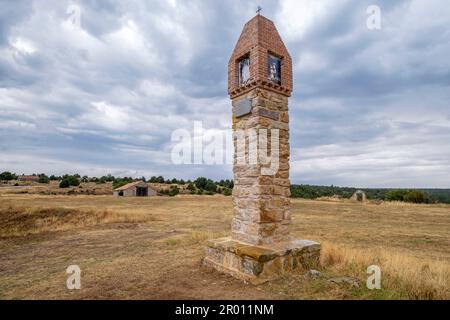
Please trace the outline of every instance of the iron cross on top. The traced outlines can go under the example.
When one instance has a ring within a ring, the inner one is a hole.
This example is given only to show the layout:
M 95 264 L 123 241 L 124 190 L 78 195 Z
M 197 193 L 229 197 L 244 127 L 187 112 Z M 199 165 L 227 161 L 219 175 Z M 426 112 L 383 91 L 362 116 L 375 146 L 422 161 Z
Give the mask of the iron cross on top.
M 259 15 L 262 9 L 262 8 L 263 7 L 259 6 L 258 5 L 256 13 Z

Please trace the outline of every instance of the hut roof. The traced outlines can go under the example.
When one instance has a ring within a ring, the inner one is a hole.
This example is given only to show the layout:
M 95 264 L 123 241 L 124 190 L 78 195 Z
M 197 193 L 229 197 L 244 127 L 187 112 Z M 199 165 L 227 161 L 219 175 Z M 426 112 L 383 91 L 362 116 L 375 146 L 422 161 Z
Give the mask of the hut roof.
M 23 176 L 19 176 L 18 179 L 21 180 L 39 180 L 39 176 L 35 175 L 21 175 Z
M 115 189 L 114 191 L 122 191 L 132 189 L 136 187 L 148 187 L 148 185 L 143 181 L 139 181 L 135 182 L 129 183 L 121 187 Z

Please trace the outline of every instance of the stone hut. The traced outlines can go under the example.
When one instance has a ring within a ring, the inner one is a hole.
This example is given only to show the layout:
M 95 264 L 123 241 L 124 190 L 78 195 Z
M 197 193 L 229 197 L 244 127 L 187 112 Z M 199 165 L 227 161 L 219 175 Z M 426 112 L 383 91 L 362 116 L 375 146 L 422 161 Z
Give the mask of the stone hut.
M 148 184 L 143 181 L 136 181 L 138 182 L 133 182 L 125 185 L 114 190 L 113 195 L 117 197 L 142 197 L 155 196 L 157 195 L 157 191 L 152 188 L 149 187 Z
M 39 182 L 39 176 L 35 175 L 23 175 L 18 177 L 18 181 L 25 182 Z
M 365 192 L 361 190 L 357 190 L 350 199 L 356 201 L 363 202 L 367 201 L 367 197 Z

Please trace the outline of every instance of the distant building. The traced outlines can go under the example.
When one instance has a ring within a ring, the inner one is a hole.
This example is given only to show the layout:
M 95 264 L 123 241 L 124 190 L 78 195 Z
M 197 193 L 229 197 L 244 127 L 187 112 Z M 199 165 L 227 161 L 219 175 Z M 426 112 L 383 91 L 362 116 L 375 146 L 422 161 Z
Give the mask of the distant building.
M 365 192 L 361 190 L 357 190 L 350 199 L 356 201 L 364 202 L 367 201 L 367 197 Z
M 150 188 L 148 184 L 143 181 L 136 181 L 138 182 L 133 182 L 125 185 L 114 190 L 113 195 L 117 197 L 142 197 L 155 196 L 157 195 L 157 191 L 152 188 Z
M 39 182 L 39 177 L 35 175 L 23 175 L 18 177 L 18 180 L 22 182 Z

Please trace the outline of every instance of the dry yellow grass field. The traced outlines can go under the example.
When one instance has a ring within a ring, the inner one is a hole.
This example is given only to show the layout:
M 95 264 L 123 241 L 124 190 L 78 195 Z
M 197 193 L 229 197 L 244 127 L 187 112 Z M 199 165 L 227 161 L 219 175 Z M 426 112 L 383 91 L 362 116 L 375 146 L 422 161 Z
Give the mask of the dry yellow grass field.
M 249 299 L 450 299 L 450 205 L 436 205 L 364 204 L 345 201 L 320 201 L 292 200 L 293 221 L 290 232 L 295 236 L 322 242 L 321 271 L 326 277 L 312 280 L 299 273 L 256 287 L 204 268 L 201 264 L 204 243 L 207 239 L 228 235 L 232 213 L 232 198 L 220 196 L 189 196 L 141 198 L 116 198 L 106 195 L 49 195 L 0 193 L 0 299 Z M 73 264 L 79 265 L 82 271 L 81 290 L 69 291 L 66 287 L 66 267 Z M 367 267 L 373 264 L 381 266 L 382 290 L 368 290 L 365 286 Z M 362 286 L 358 288 L 330 283 L 327 278 L 336 276 L 350 276 L 360 279 Z

